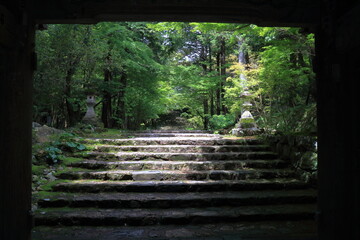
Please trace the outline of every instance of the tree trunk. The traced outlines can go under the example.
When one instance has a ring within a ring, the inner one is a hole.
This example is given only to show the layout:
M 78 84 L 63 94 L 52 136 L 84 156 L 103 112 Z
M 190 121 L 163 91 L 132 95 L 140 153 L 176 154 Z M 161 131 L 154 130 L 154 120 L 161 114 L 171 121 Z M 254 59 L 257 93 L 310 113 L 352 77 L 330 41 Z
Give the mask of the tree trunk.
M 221 66 L 220 70 L 221 80 L 220 87 L 221 97 L 220 95 L 221 101 L 221 109 L 223 114 L 225 114 L 227 113 L 227 109 L 222 100 L 224 99 L 225 92 L 224 85 L 225 80 L 226 76 L 226 46 L 225 39 L 223 38 L 221 38 L 220 57 L 220 66 Z
M 65 98 L 64 104 L 66 108 L 65 115 L 65 126 L 63 127 L 69 127 L 73 126 L 76 122 L 76 115 L 73 107 L 70 101 L 71 95 L 71 90 L 72 78 L 75 73 L 75 67 L 72 66 L 67 72 L 65 80 L 65 88 L 64 92 Z
M 118 94 L 117 114 L 117 117 L 121 120 L 120 127 L 124 129 L 126 129 L 126 121 L 125 117 L 126 113 L 125 108 L 125 91 L 127 84 L 127 76 L 125 72 L 123 72 L 121 77 L 120 79 L 120 83 L 121 87 Z
M 200 60 L 201 62 L 200 64 L 202 67 L 205 74 L 207 71 L 207 66 L 206 62 L 207 58 L 206 46 L 202 45 L 201 44 Z
M 210 114 L 212 117 L 215 113 L 214 97 L 214 91 L 211 91 L 210 96 Z
M 221 114 L 221 93 L 222 83 L 220 82 L 216 90 L 216 114 L 219 115 Z M 217 70 L 219 74 L 220 77 L 221 75 L 220 57 L 220 53 L 219 51 L 216 58 L 217 62 L 216 60 L 217 68 Z
M 211 90 L 210 95 L 210 114 L 212 117 L 215 113 L 214 96 L 214 92 L 215 91 Z M 209 43 L 208 46 L 208 55 L 209 69 L 210 74 L 213 70 L 212 61 L 212 52 L 211 43 Z
M 112 98 L 111 94 L 107 91 L 105 89 L 103 97 L 102 110 L 102 121 L 104 125 L 105 128 L 110 128 L 113 126 L 112 123 L 112 101 L 111 103 Z M 105 68 L 107 69 L 104 69 L 104 82 L 108 82 L 111 81 L 112 75 L 109 69 Z
M 209 112 L 209 108 L 208 99 L 206 97 L 203 99 L 203 103 L 204 119 L 204 130 L 208 130 L 209 126 L 209 115 L 208 117 Z
M 209 72 L 212 72 L 213 71 L 212 66 L 212 52 L 211 43 L 209 43 L 208 48 L 208 56 L 209 68 Z

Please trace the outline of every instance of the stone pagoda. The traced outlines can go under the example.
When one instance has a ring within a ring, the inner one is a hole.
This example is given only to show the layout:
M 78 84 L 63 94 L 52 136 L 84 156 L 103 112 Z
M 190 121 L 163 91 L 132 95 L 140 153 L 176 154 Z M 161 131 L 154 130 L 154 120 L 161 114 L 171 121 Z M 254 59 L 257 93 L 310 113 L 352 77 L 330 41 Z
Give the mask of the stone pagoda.
M 236 136 L 249 136 L 256 135 L 260 132 L 256 125 L 255 120 L 250 111 L 252 107 L 251 100 L 251 94 L 248 89 L 246 85 L 247 85 L 247 80 L 245 75 L 241 71 L 240 76 L 240 83 L 242 87 L 243 91 L 240 95 L 240 100 L 241 98 L 243 102 L 242 107 L 242 112 L 241 117 L 236 125 L 234 129 L 232 129 L 232 134 Z M 244 51 L 240 50 L 239 53 L 239 63 L 245 70 L 246 61 Z M 242 48 L 242 41 L 239 41 L 239 44 L 241 50 Z
M 249 136 L 256 135 L 260 132 L 255 122 L 255 120 L 250 111 L 252 105 L 250 101 L 251 95 L 246 87 L 244 91 L 240 96 L 240 99 L 243 99 L 244 103 L 242 105 L 242 112 L 241 117 L 236 125 L 234 129 L 232 129 L 232 134 L 236 136 Z

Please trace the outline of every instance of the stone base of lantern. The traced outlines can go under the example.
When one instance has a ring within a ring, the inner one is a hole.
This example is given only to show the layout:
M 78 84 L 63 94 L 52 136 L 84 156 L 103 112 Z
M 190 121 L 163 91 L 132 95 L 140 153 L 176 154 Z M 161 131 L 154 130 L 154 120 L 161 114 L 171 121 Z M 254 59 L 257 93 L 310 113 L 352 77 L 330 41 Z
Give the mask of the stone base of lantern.
M 87 124 L 91 125 L 95 127 L 103 127 L 103 125 L 99 119 L 92 117 L 87 117 L 85 116 L 82 120 L 81 122 L 85 124 Z
M 260 129 L 259 129 L 255 127 L 253 128 L 236 128 L 232 129 L 232 135 L 239 136 L 252 136 L 260 134 Z
M 245 111 L 242 115 L 238 123 L 236 124 L 234 129 L 232 129 L 232 135 L 239 136 L 250 136 L 257 135 L 260 133 L 260 129 L 257 128 L 255 121 L 252 115 L 249 111 Z

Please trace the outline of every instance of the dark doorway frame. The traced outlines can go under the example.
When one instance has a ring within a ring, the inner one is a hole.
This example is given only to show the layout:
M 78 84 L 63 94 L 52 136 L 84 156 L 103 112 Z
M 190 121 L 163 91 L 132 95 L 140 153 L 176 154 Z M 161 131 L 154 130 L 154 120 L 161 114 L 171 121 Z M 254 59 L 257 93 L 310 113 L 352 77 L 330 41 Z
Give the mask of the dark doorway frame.
M 100 21 L 200 21 L 253 23 L 263 26 L 295 26 L 306 27 L 316 33 L 316 53 L 315 70 L 317 75 L 319 170 L 319 188 L 318 211 L 319 239 L 360 239 L 359 195 L 360 187 L 360 103 L 357 86 L 360 79 L 360 62 L 357 58 L 360 54 L 360 5 L 358 0 L 345 1 L 341 0 L 250 0 L 226 1 L 214 0 L 126 0 L 122 1 L 108 0 L 75 1 L 63 0 L 56 1 L 38 0 L 5 0 L 0 2 L 0 107 L 1 111 L 0 124 L 1 128 L 0 139 L 0 194 L 0 239 L 31 239 L 31 141 L 32 75 L 36 67 L 36 55 L 34 51 L 34 36 L 36 24 L 49 23 L 94 23 Z

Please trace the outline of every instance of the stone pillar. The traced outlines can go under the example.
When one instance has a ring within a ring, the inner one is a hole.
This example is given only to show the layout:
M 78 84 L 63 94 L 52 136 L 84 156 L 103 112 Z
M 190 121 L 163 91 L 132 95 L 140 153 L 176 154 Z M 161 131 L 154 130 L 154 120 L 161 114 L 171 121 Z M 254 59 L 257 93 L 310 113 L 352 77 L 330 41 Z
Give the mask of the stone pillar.
M 1 113 L 0 120 L 0 239 L 13 240 L 30 240 L 32 223 L 31 214 L 31 154 L 32 98 L 32 78 L 35 65 L 34 44 L 34 26 L 31 16 L 31 1 L 25 1 L 12 0 L 0 2 L 0 99 L 0 109 Z

